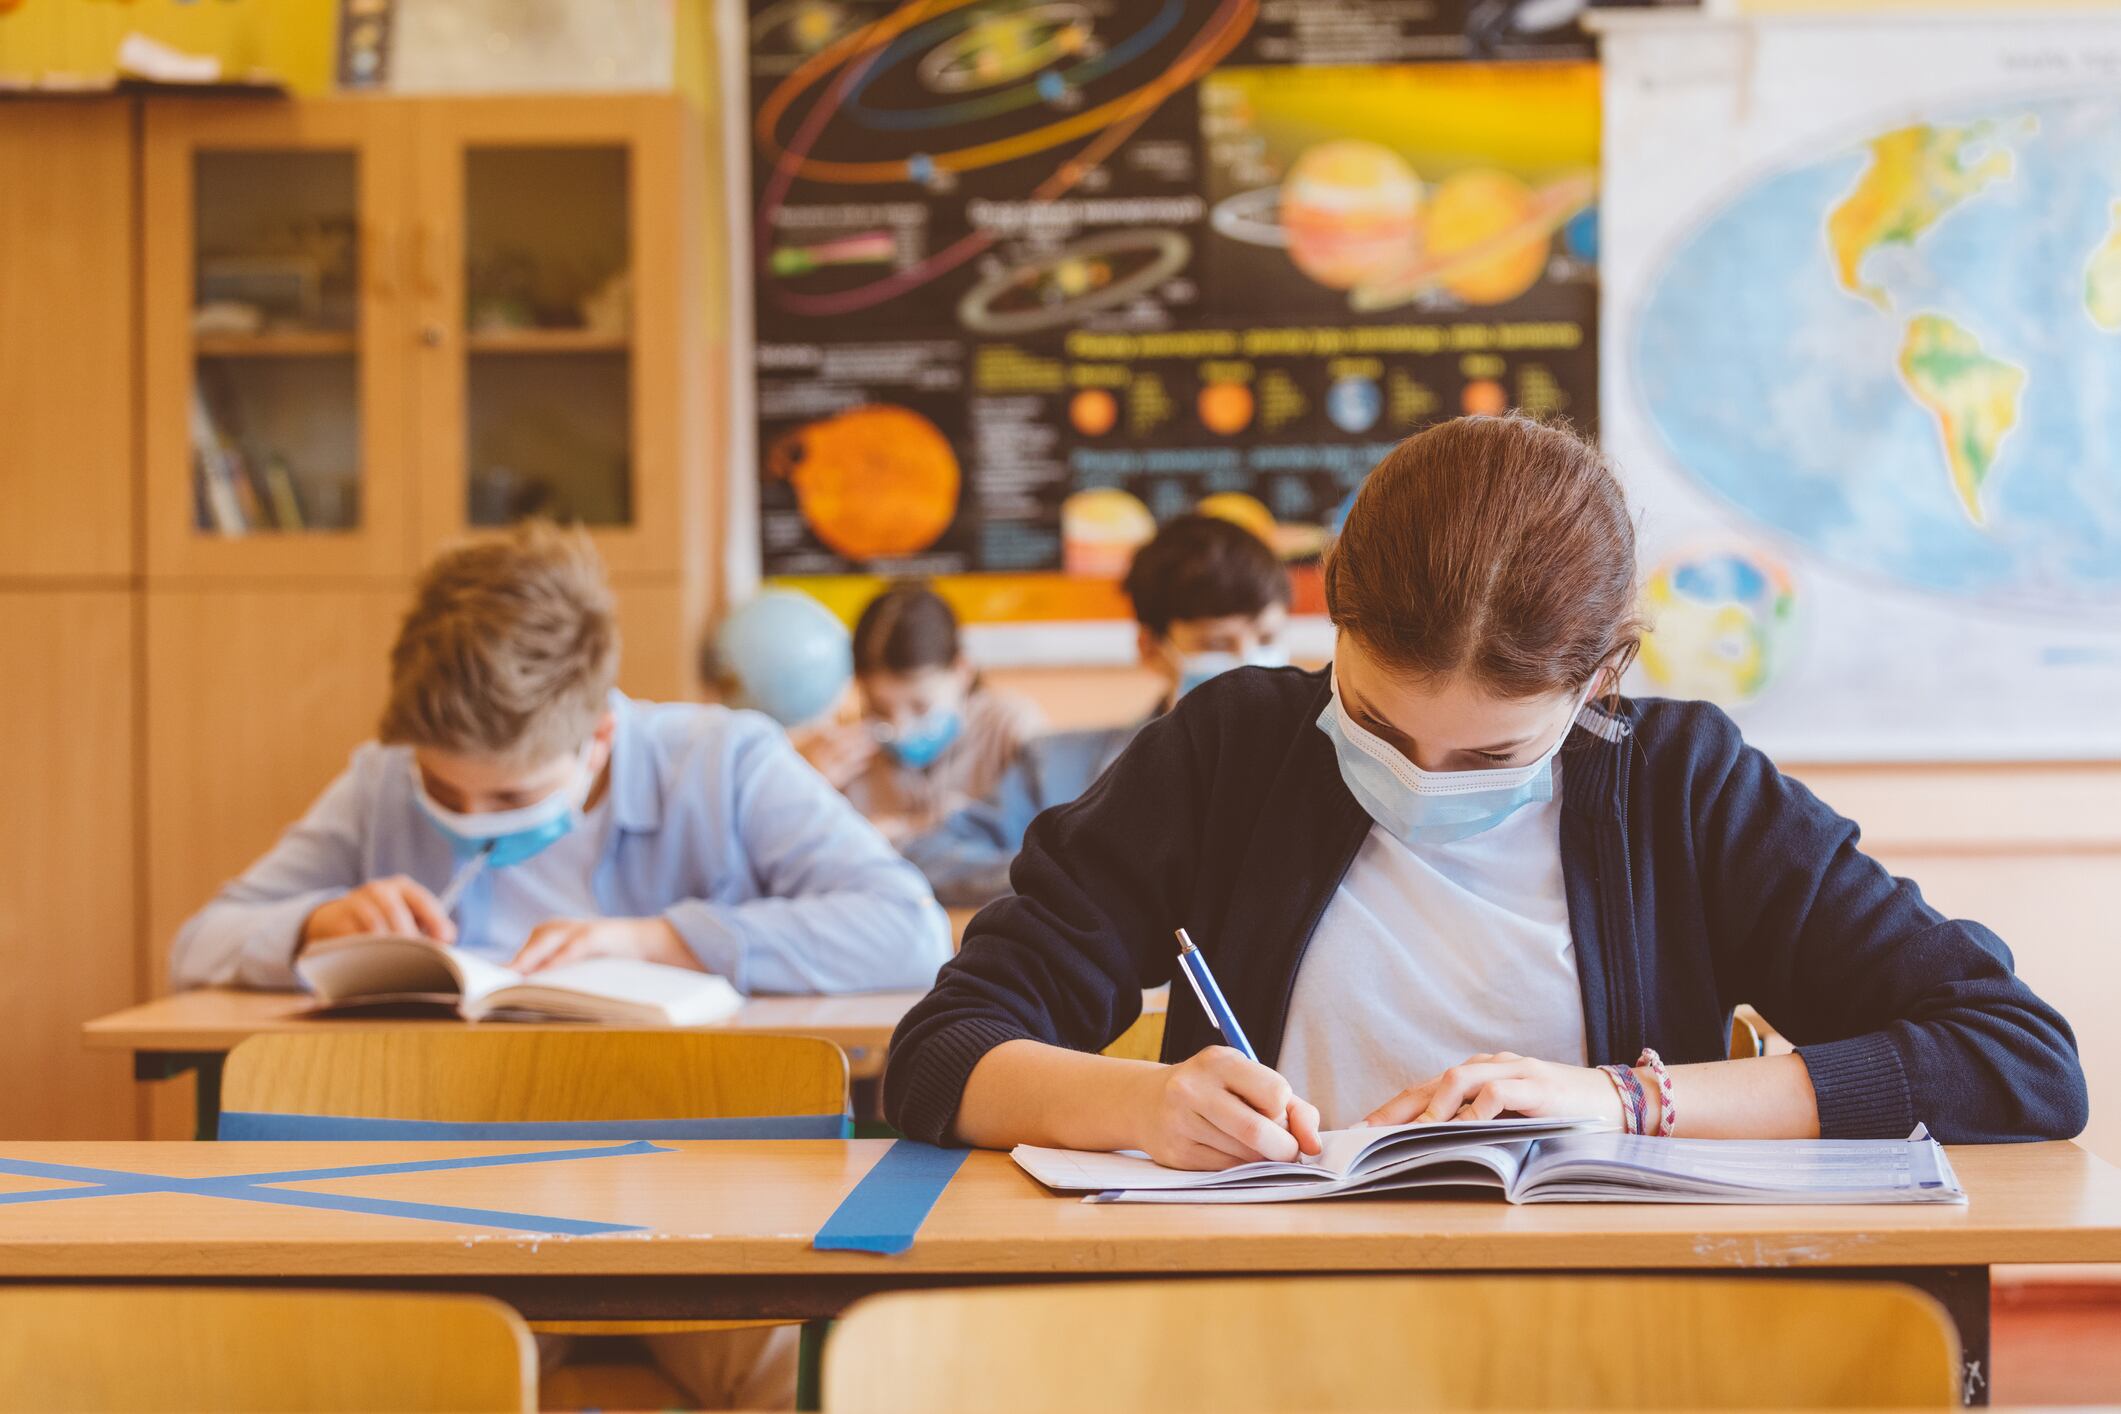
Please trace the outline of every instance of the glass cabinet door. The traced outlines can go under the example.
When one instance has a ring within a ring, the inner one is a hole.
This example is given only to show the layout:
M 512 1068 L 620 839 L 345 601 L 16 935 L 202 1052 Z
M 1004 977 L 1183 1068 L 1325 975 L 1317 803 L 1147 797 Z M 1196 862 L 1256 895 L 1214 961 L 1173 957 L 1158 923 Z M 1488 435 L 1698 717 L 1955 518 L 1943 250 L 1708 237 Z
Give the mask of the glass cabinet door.
M 419 113 L 418 338 L 426 361 L 419 382 L 421 542 L 428 550 L 456 535 L 539 516 L 588 526 L 615 571 L 675 570 L 679 535 L 673 498 L 679 320 L 701 318 L 674 277 L 677 243 L 697 227 L 678 190 L 685 186 L 673 158 L 679 104 L 662 97 L 555 96 L 548 99 L 436 99 Z
M 480 143 L 463 149 L 462 329 L 465 352 L 464 517 L 473 528 L 505 525 L 532 514 L 608 528 L 632 524 L 632 333 L 634 296 L 631 260 L 629 152 L 624 145 L 521 146 Z
M 409 552 L 402 463 L 404 369 L 397 218 L 404 158 L 394 142 L 397 117 L 382 105 L 324 102 L 291 107 L 258 104 L 152 105 L 148 116 L 145 265 L 150 571 L 229 574 L 402 573 Z

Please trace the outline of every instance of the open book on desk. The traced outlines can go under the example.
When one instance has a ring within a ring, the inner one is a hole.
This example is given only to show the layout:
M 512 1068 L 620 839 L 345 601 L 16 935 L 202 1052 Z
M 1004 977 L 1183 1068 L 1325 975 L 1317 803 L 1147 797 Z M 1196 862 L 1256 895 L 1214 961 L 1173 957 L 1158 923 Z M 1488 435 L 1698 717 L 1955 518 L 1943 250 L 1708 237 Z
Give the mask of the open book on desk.
M 1497 1190 L 1512 1203 L 1564 1201 L 1815 1204 L 1933 1202 L 1962 1203 L 1966 1199 L 1941 1147 L 1922 1132 L 1907 1140 L 1808 1140 L 1758 1141 L 1648 1138 L 1617 1133 L 1600 1120 L 1501 1119 L 1490 1121 L 1451 1121 L 1323 1132 L 1323 1153 L 1305 1162 L 1254 1162 L 1211 1173 L 1168 1169 L 1137 1153 L 1096 1153 L 1018 1146 L 1012 1157 L 1048 1188 L 1085 1192 L 1097 1202 L 1228 1203 L 1286 1201 L 1433 1187 L 1473 1187 Z
M 326 939 L 304 949 L 293 965 L 298 979 L 319 1000 L 318 1012 L 452 1012 L 468 1020 L 564 1021 L 631 1026 L 700 1026 L 723 1020 L 741 1008 L 743 999 L 723 977 L 636 959 L 596 958 L 525 974 L 425 939 L 379 934 Z

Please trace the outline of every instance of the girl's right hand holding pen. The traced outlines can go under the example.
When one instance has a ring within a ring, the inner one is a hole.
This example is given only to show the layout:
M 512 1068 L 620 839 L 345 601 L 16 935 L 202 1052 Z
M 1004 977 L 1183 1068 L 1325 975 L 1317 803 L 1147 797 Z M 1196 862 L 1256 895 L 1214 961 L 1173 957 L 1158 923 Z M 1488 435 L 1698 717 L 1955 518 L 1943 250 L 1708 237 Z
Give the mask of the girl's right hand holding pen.
M 1297 1096 L 1279 1073 L 1229 1047 L 1215 1045 L 1175 1065 L 1142 1068 L 1136 1127 L 1139 1147 L 1160 1164 L 1179 1169 L 1214 1170 L 1262 1159 L 1289 1161 L 1321 1152 L 1318 1110 Z

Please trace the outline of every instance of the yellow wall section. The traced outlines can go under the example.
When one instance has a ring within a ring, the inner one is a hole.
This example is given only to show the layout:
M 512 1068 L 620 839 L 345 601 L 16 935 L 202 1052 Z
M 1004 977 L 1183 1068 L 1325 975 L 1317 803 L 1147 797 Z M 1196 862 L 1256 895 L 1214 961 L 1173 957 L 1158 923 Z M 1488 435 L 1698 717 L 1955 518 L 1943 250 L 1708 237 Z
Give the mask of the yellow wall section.
M 187 53 L 219 57 L 227 77 L 240 79 L 256 71 L 276 77 L 298 94 L 322 94 L 332 88 L 336 31 L 336 0 L 215 0 L 211 3 L 185 3 L 175 0 L 0 0 L 0 83 L 104 88 L 116 81 L 116 52 L 126 34 L 137 31 Z

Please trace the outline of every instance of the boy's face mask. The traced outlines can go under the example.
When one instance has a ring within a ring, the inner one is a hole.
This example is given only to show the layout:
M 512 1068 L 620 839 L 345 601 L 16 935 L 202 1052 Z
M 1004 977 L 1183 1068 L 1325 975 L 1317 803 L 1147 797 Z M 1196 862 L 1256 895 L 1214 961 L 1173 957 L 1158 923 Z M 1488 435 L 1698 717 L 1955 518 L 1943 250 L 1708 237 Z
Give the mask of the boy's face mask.
M 577 756 L 568 778 L 541 800 L 510 810 L 467 813 L 451 810 L 434 800 L 416 763 L 413 768 L 417 802 L 425 815 L 448 837 L 459 862 L 483 854 L 488 865 L 505 866 L 526 861 L 570 833 L 579 817 L 597 773 L 589 767 L 596 747 L 593 739 Z
M 1182 696 L 1221 673 L 1243 666 L 1288 667 L 1289 657 L 1286 649 L 1276 644 L 1258 644 L 1241 653 L 1223 652 L 1204 652 L 1175 655 L 1178 672 L 1177 696 Z

